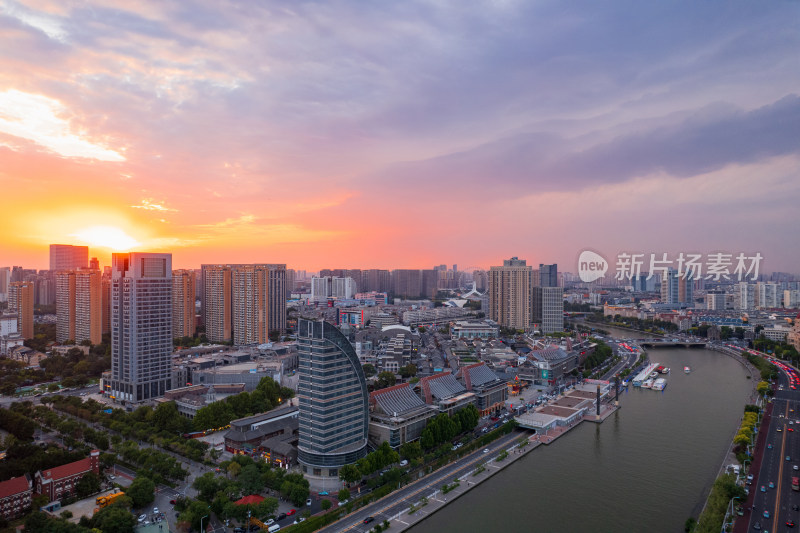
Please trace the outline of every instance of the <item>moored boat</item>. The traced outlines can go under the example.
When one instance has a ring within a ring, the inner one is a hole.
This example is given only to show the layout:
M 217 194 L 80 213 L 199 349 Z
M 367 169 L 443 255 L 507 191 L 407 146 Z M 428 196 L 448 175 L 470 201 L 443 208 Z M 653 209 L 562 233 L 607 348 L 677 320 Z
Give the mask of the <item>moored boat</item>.
M 688 374 L 692 371 L 691 370 L 689 366 L 685 366 L 684 368 L 684 372 L 687 374 Z
M 652 388 L 654 390 L 662 390 L 666 387 L 667 383 L 666 379 L 662 378 L 659 378 L 653 383 Z

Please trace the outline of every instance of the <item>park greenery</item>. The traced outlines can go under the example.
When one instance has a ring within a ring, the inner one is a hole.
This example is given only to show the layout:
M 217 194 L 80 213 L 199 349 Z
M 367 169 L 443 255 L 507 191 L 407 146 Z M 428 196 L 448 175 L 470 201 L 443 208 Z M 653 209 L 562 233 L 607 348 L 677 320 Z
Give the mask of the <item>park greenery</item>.
M 218 516 L 244 522 L 248 515 L 263 521 L 274 517 L 278 507 L 278 500 L 274 497 L 265 497 L 263 501 L 253 504 L 235 504 L 240 498 L 250 495 L 260 495 L 265 488 L 291 502 L 298 507 L 302 506 L 310 494 L 308 481 L 299 473 L 291 473 L 279 468 L 275 468 L 263 461 L 255 461 L 248 456 L 238 455 L 229 461 L 223 461 L 220 465 L 220 475 L 208 472 L 196 478 L 192 486 L 197 492 L 197 499 L 193 501 L 182 499 L 177 502 L 176 509 L 179 513 L 179 523 L 199 530 L 200 518 L 211 511 Z
M 591 342 L 596 344 L 596 345 L 592 353 L 587 356 L 583 363 L 583 367 L 584 377 L 589 377 L 594 369 L 600 366 L 613 356 L 613 352 L 611 348 L 602 341 L 596 338 L 592 338 Z
M 736 477 L 732 474 L 726 473 L 717 478 L 713 485 L 704 510 L 697 522 L 691 530 L 694 533 L 717 533 L 722 530 L 724 518 L 730 502 L 734 498 L 744 501 L 746 495 L 743 487 L 736 484 Z
M 282 401 L 292 397 L 295 393 L 292 389 L 281 386 L 269 377 L 263 377 L 253 392 L 243 392 L 212 403 L 198 410 L 192 422 L 195 429 L 201 431 L 206 429 L 223 427 L 229 424 L 232 420 L 268 411 L 278 406 Z
M 480 418 L 480 414 L 474 405 L 470 405 L 449 416 L 445 413 L 441 413 L 435 417 L 429 420 L 425 428 L 422 432 L 420 440 L 421 447 L 427 451 L 445 442 L 450 441 L 458 435 L 471 430 L 475 428 Z

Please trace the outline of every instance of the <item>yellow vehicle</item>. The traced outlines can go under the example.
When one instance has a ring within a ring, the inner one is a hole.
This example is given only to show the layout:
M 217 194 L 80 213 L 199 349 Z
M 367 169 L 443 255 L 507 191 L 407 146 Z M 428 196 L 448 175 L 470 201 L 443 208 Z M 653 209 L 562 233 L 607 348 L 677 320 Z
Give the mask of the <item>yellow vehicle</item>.
M 126 493 L 120 491 L 120 492 L 98 497 L 96 499 L 96 503 L 99 508 L 103 508 L 111 504 L 117 499 Z

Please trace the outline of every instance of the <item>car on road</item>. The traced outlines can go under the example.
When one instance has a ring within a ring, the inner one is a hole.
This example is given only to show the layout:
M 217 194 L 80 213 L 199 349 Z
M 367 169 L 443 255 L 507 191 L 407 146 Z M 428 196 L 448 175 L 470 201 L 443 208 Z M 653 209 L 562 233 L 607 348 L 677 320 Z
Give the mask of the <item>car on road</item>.
M 286 516 L 291 516 L 295 514 L 297 512 L 296 509 L 290 509 L 286 514 Z
M 753 526 L 753 529 L 756 530 L 761 530 L 761 526 L 760 522 L 757 521 Z
M 766 492 L 766 490 L 765 486 L 762 485 L 760 489 L 761 492 Z
M 284 519 L 287 518 L 287 514 L 285 513 L 281 513 L 277 516 L 277 520 L 279 521 Z
M 306 506 L 311 506 L 312 502 L 312 501 L 309 497 L 306 501 Z M 322 495 L 322 493 L 319 494 Z M 324 494 L 327 495 L 327 493 Z
M 272 517 L 265 522 L 265 523 L 268 527 L 269 526 L 275 523 L 275 521 Z
M 769 484 L 769 488 L 774 490 L 775 486 L 774 482 L 770 481 Z
M 769 511 L 764 509 L 762 517 L 763 516 L 765 518 L 769 518 Z
M 773 447 L 771 443 L 767 445 L 768 450 L 769 449 L 772 449 Z
M 349 500 L 338 501 L 338 506 L 340 506 L 340 507 L 345 505 L 350 502 L 349 501 Z
M 487 449 L 489 448 L 485 449 L 484 448 L 483 453 L 489 453 L 489 449 Z
M 172 499 L 168 502 L 173 505 L 176 504 L 177 500 L 176 499 Z
M 795 526 L 795 522 L 794 521 L 790 519 L 791 520 L 787 520 L 785 524 L 786 526 L 791 528 Z
M 754 479 L 753 474 L 749 474 L 746 479 L 747 480 L 747 484 L 750 485 L 752 484 L 753 480 Z
M 368 524 L 374 521 L 374 517 L 370 516 L 369 516 L 363 520 L 363 524 Z
M 798 465 L 793 465 L 793 470 L 798 471 L 796 470 L 800 470 L 800 466 L 799 468 Z
M 138 517 L 138 522 L 144 522 L 145 518 L 146 520 L 146 516 L 147 515 L 143 514 Z
M 152 512 L 154 513 L 152 514 L 159 514 L 159 510 L 158 507 L 154 507 Z

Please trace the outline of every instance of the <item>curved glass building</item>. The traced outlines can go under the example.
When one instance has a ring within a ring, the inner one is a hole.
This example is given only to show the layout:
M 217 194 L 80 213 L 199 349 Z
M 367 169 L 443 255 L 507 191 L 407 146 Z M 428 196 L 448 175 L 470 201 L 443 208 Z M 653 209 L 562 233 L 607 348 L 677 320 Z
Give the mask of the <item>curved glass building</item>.
M 343 465 L 353 463 L 366 454 L 369 422 L 367 386 L 361 365 L 353 347 L 344 335 L 334 326 L 324 321 L 315 321 L 300 319 L 298 325 L 299 373 L 298 397 L 299 401 L 299 431 L 298 458 L 305 474 L 311 478 L 324 479 L 331 478 L 338 483 L 338 469 Z

